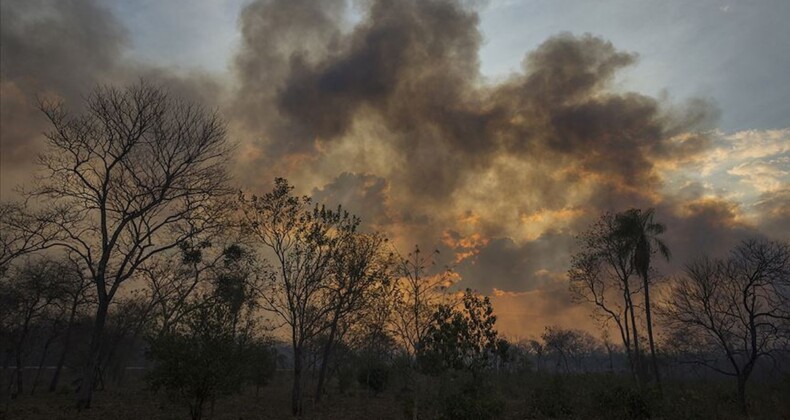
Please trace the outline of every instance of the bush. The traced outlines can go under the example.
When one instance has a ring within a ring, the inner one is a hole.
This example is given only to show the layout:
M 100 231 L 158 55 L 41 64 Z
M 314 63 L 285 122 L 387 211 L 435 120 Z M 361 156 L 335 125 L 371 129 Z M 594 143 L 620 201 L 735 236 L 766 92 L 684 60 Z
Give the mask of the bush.
M 192 420 L 200 420 L 205 402 L 213 402 L 216 398 L 240 391 L 245 383 L 263 384 L 274 371 L 273 365 L 267 362 L 274 354 L 267 348 L 268 344 L 255 340 L 247 329 L 237 330 L 234 315 L 223 305 L 200 305 L 187 315 L 178 327 L 149 338 L 150 347 L 147 355 L 154 363 L 153 369 L 147 374 L 147 381 L 154 391 L 164 388 L 172 398 L 187 403 Z M 253 364 L 261 362 L 262 357 L 267 359 L 266 365 L 250 368 Z
M 376 394 L 383 392 L 387 387 L 389 380 L 389 371 L 388 367 L 382 364 L 376 364 L 374 365 L 366 366 L 359 370 L 357 377 L 358 383 Z
M 592 395 L 592 407 L 596 414 L 602 418 L 617 419 L 642 419 L 650 417 L 650 411 L 647 403 L 637 390 L 623 385 L 614 385 L 597 389 Z
M 575 413 L 574 406 L 575 406 L 570 393 L 561 381 L 555 378 L 548 387 L 541 386 L 534 389 L 531 394 L 529 400 L 529 405 L 535 413 L 542 417 L 555 418 L 566 418 L 573 417 Z
M 448 393 L 441 399 L 440 418 L 451 420 L 486 420 L 496 418 L 502 415 L 504 408 L 504 401 L 492 388 L 474 380 L 466 380 L 462 385 L 460 391 Z

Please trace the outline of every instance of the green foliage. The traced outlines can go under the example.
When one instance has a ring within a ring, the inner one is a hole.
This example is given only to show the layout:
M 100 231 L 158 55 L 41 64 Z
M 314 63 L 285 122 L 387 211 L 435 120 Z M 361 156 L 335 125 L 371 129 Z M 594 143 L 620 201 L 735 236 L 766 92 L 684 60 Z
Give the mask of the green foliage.
M 164 388 L 170 396 L 187 403 L 193 419 L 201 419 L 204 403 L 241 390 L 244 385 L 250 383 L 259 387 L 266 384 L 275 372 L 277 353 L 268 341 L 255 337 L 255 320 L 254 315 L 256 296 L 249 269 L 251 262 L 244 250 L 232 245 L 225 250 L 223 263 L 212 282 L 213 290 L 209 293 L 196 296 L 194 300 L 188 303 L 183 316 L 169 328 L 152 335 L 149 339 L 148 357 L 154 361 L 154 366 L 147 376 L 150 387 L 155 390 Z
M 253 340 L 249 331 L 238 331 L 234 325 L 234 315 L 226 305 L 219 304 L 209 305 L 204 304 L 197 307 L 186 316 L 180 326 L 151 340 L 148 355 L 155 363 L 147 378 L 151 387 L 155 390 L 163 388 L 174 398 L 188 402 L 192 419 L 200 419 L 204 403 L 240 390 L 245 382 L 265 383 L 266 375 L 274 372 L 268 359 L 263 366 L 256 365 L 264 353 L 265 344 Z M 250 369 L 255 366 L 252 376 Z
M 448 305 L 440 305 L 433 317 L 433 323 L 430 327 L 427 336 L 420 353 L 421 365 L 426 372 L 436 374 L 448 369 L 465 370 L 479 370 L 487 366 L 496 355 L 498 341 L 497 332 L 494 328 L 496 320 L 489 298 L 480 296 L 467 289 L 464 293 L 462 301 L 462 307 L 458 309 Z

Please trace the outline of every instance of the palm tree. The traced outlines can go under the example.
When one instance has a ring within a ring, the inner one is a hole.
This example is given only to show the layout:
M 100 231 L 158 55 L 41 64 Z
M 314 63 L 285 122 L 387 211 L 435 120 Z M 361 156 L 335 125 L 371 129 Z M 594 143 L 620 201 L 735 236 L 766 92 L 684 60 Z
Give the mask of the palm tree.
M 642 277 L 644 290 L 646 322 L 654 376 L 660 389 L 660 379 L 653 336 L 649 288 L 649 275 L 651 260 L 654 253 L 658 252 L 668 261 L 671 256 L 669 248 L 658 236 L 665 232 L 667 226 L 654 220 L 655 210 L 651 208 L 644 211 L 640 209 L 630 209 L 617 215 L 617 234 L 630 241 L 630 251 L 633 266 L 638 275 Z

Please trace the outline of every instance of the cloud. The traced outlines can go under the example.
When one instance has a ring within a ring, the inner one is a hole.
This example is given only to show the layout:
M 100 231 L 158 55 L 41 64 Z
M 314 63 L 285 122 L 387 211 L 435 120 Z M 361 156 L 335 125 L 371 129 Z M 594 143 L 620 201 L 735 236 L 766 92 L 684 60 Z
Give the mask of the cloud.
M 699 98 L 677 103 L 614 87 L 618 74 L 639 62 L 638 56 L 594 35 L 563 33 L 550 37 L 523 56 L 521 71 L 493 82 L 481 76 L 479 54 L 483 40 L 474 3 L 448 0 L 374 0 L 352 3 L 342 0 L 255 0 L 245 5 L 239 17 L 240 44 L 228 80 L 135 61 L 129 53 L 129 33 L 99 1 L 32 1 L 2 2 L 1 109 L 3 189 L 21 178 L 40 145 L 40 132 L 46 127 L 31 102 L 37 92 L 60 96 L 76 107 L 95 82 L 125 84 L 142 76 L 166 85 L 174 94 L 218 108 L 228 120 L 233 140 L 239 143 L 235 172 L 242 187 L 256 193 L 269 187 L 274 176 L 286 176 L 300 193 L 311 194 L 317 202 L 342 206 L 362 217 L 368 228 L 385 232 L 404 253 L 416 245 L 441 251 L 437 265 L 451 265 L 462 278 L 457 285 L 494 293 L 502 321 L 517 330 L 522 315 L 538 325 L 583 322 L 585 311 L 570 306 L 564 274 L 575 245 L 574 236 L 607 210 L 622 210 L 632 206 L 657 208 L 657 217 L 669 226 L 665 237 L 676 257 L 666 269 L 668 273 L 699 252 L 721 253 L 742 237 L 788 231 L 790 129 L 725 133 L 716 130 L 717 106 Z
M 167 88 L 172 95 L 204 104 L 208 107 L 219 107 L 223 99 L 225 87 L 213 77 L 197 72 L 185 72 L 134 61 L 127 57 L 130 48 L 128 31 L 102 2 L 94 0 L 77 1 L 27 0 L 2 1 L 0 32 L 2 43 L 0 66 L 0 151 L 0 163 L 4 169 L 0 189 L 4 199 L 11 196 L 11 189 L 19 183 L 29 181 L 32 161 L 44 145 L 43 132 L 50 128 L 41 112 L 37 108 L 37 97 L 62 99 L 69 108 L 77 112 L 81 111 L 83 99 L 97 84 L 130 84 L 143 78 Z
M 56 95 L 70 102 L 78 102 L 83 94 L 96 84 L 110 80 L 117 67 L 127 43 L 127 34 L 108 10 L 97 1 L 62 1 L 56 2 L 40 0 L 22 1 L 2 1 L 1 11 L 0 37 L 2 41 L 2 56 L 0 60 L 0 124 L 3 128 L 0 147 L 3 151 L 2 161 L 3 167 L 26 165 L 36 154 L 41 140 L 40 135 L 46 126 L 36 107 L 35 95 Z
M 490 170 L 501 156 L 515 156 L 528 161 L 538 155 L 562 167 L 574 166 L 577 177 L 590 173 L 605 177 L 607 182 L 628 186 L 656 184 L 651 157 L 668 153 L 669 139 L 678 132 L 692 131 L 708 113 L 699 111 L 699 119 L 678 119 L 665 112 L 657 100 L 634 93 L 616 94 L 607 89 L 617 71 L 635 62 L 637 56 L 616 50 L 612 44 L 595 37 L 564 34 L 549 39 L 524 59 L 524 72 L 499 85 L 486 85 L 480 76 L 477 56 L 482 40 L 475 11 L 453 1 L 375 1 L 368 3 L 361 22 L 344 32 L 341 5 L 335 2 L 310 4 L 259 0 L 242 11 L 241 25 L 244 43 L 236 62 L 240 85 L 238 102 L 244 109 L 249 127 L 261 130 L 265 151 L 263 159 L 280 160 L 295 155 L 320 155 L 355 134 L 355 126 L 368 123 L 379 126 L 387 134 L 378 140 L 394 155 L 393 160 L 408 164 L 393 176 L 422 200 L 444 200 Z M 697 101 L 692 107 L 704 108 L 708 105 Z
M 331 182 L 319 188 L 313 189 L 311 196 L 318 203 L 322 203 L 331 206 L 341 205 L 344 209 L 360 217 L 365 225 L 370 228 L 377 229 L 385 228 L 393 222 L 388 205 L 388 182 L 384 178 L 366 174 L 360 174 L 344 172 L 339 175 Z

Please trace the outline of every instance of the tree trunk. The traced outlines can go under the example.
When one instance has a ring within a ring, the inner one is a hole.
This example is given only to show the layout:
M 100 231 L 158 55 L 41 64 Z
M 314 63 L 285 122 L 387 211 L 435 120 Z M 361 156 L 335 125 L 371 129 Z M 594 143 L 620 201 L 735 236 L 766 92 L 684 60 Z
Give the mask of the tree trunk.
M 650 300 L 649 290 L 648 275 L 645 273 L 643 277 L 645 294 L 645 310 L 649 343 L 651 355 L 653 374 L 660 393 L 661 389 L 661 383 L 657 360 L 656 356 L 655 347 L 652 329 L 652 322 Z
M 104 329 L 108 312 L 109 304 L 109 300 L 107 299 L 98 303 L 89 352 L 89 358 L 84 370 L 82 380 L 78 391 L 77 404 L 78 409 L 86 409 L 90 408 L 94 388 L 97 375 L 101 360 L 101 351 Z
M 636 375 L 639 386 L 641 391 L 643 380 L 643 370 L 640 350 L 639 345 L 639 339 L 637 327 L 635 317 L 635 310 L 633 302 L 629 291 L 628 297 L 628 301 L 627 303 L 630 308 L 631 325 L 633 334 L 632 338 L 634 346 L 634 364 L 636 371 Z
M 16 358 L 16 390 L 11 394 L 13 400 L 17 396 L 23 394 L 23 377 L 22 373 L 23 365 L 23 360 L 21 355 L 21 351 L 17 351 Z
M 418 380 L 416 366 L 413 372 L 414 376 L 413 385 L 413 407 L 412 420 L 418 420 L 418 411 L 419 403 L 418 399 L 419 395 L 418 388 Z
M 294 347 L 294 366 L 293 377 L 292 400 L 292 414 L 295 416 L 301 416 L 302 412 L 301 390 L 302 368 L 302 356 L 300 347 Z
M 15 358 L 16 364 L 16 392 L 11 394 L 12 399 L 23 393 L 23 356 L 22 358 L 24 342 L 27 337 L 29 326 L 30 318 L 26 316 L 23 326 L 23 329 L 17 345 Z
M 329 335 L 323 350 L 323 354 L 318 379 L 315 398 L 315 402 L 320 402 L 324 391 L 324 384 L 329 362 L 331 352 L 337 329 L 337 322 L 334 322 L 331 327 Z
M 71 335 L 77 307 L 78 303 L 77 299 L 75 299 L 72 304 L 70 315 L 64 338 L 63 347 L 56 366 L 49 388 L 49 392 L 55 392 L 56 390 L 69 348 Z
M 42 352 L 34 379 L 31 386 L 31 395 L 34 394 L 39 382 L 42 369 L 45 362 L 49 347 L 56 336 L 56 329 L 57 328 L 53 327 L 53 331 L 47 339 L 43 348 Z
M 745 391 L 746 387 L 746 382 L 747 378 L 742 374 L 737 375 L 737 397 L 740 411 L 744 416 L 748 416 L 748 408 L 746 400 L 746 395 Z

